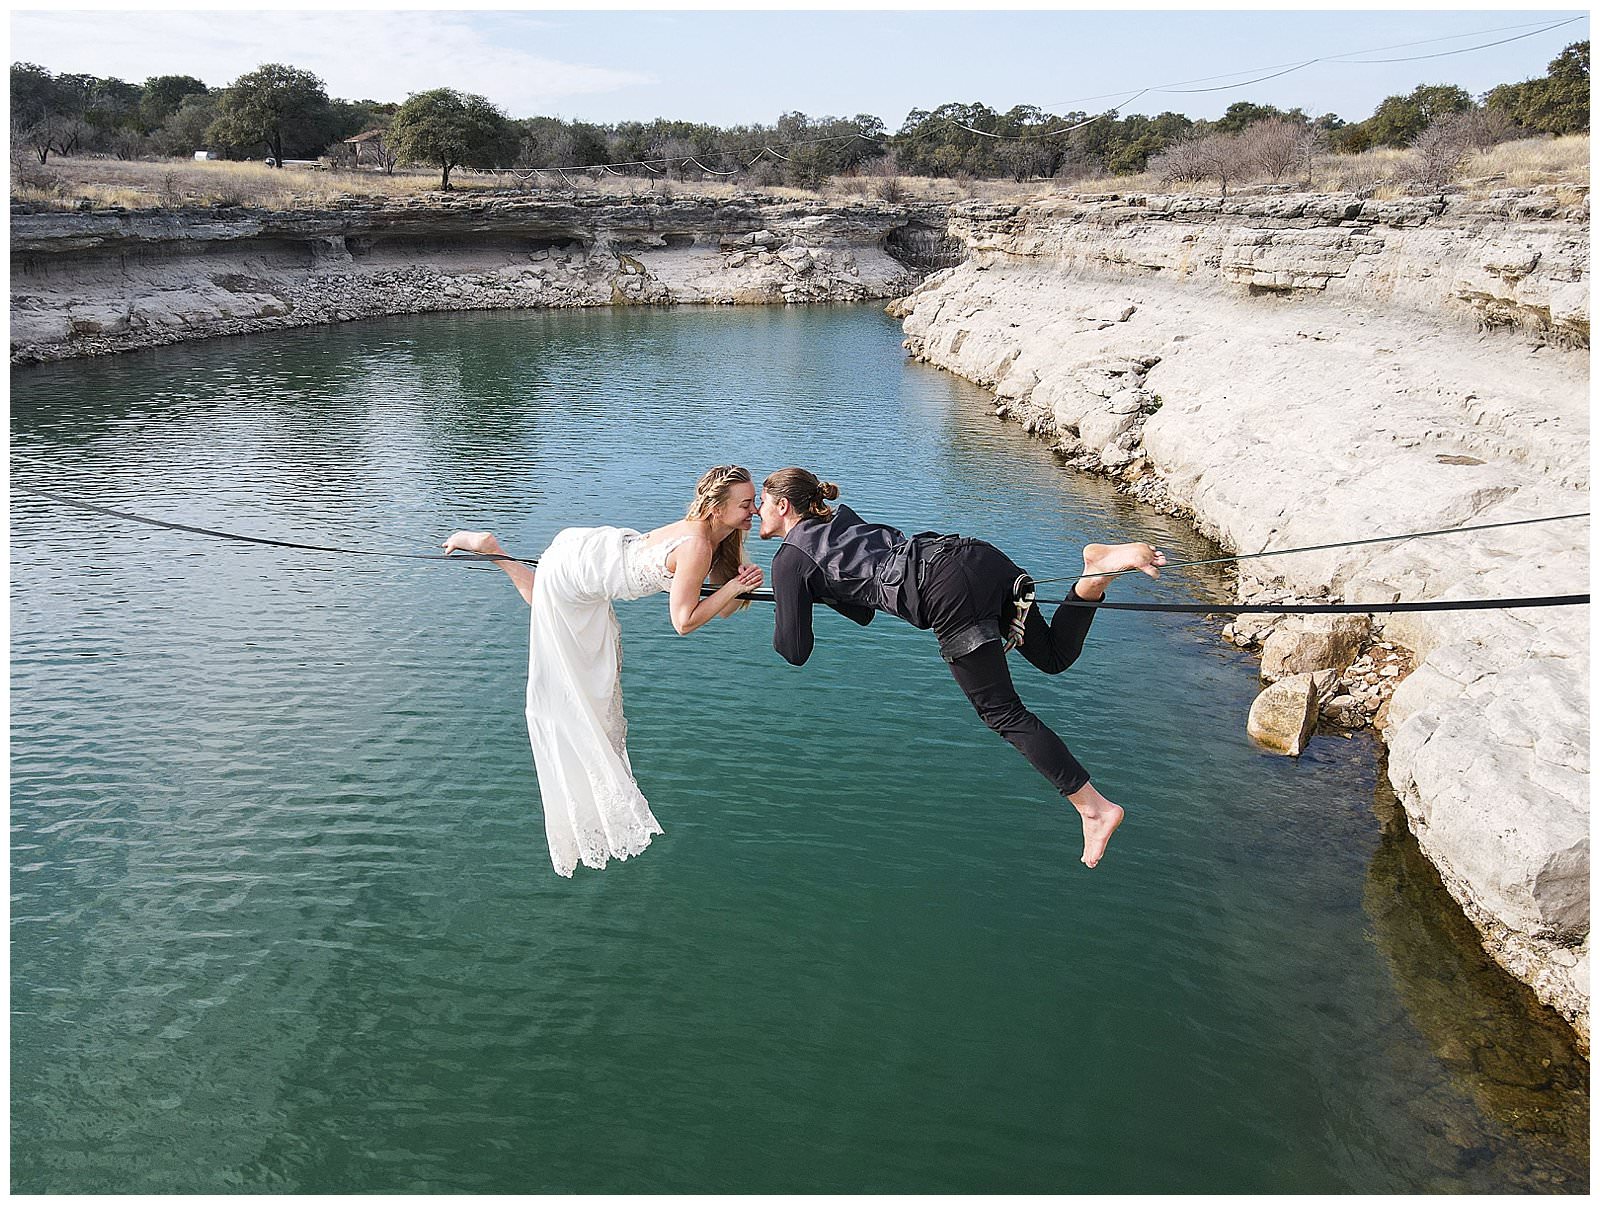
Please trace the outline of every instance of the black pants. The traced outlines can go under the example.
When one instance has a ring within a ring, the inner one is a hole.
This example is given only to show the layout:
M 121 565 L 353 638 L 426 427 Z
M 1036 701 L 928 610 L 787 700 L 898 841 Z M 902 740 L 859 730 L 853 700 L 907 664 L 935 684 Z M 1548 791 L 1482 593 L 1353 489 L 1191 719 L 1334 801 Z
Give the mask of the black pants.
M 998 549 L 981 541 L 960 538 L 938 549 L 925 565 L 920 584 L 923 606 L 957 682 L 986 724 L 1015 748 L 1064 796 L 1079 790 L 1091 778 L 1058 735 L 1024 706 L 1013 684 L 1001 639 L 1013 616 L 1012 586 L 1023 571 Z M 1097 608 L 1062 605 L 1048 624 L 1036 605 L 1028 614 L 1020 651 L 1027 661 L 1046 674 L 1060 674 L 1077 660 Z

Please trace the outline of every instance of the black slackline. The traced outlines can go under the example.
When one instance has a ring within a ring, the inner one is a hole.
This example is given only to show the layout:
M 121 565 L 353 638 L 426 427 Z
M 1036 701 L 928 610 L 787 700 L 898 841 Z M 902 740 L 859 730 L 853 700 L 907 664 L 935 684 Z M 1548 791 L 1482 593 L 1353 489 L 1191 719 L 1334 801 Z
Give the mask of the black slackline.
M 12 485 L 12 489 L 41 496 L 63 504 L 164 529 L 210 536 L 264 546 L 352 555 L 397 558 L 428 561 L 457 561 L 462 562 L 507 560 L 535 566 L 537 561 L 526 561 L 507 555 L 485 554 L 420 554 L 384 550 L 362 549 L 314 545 L 220 531 L 191 525 L 175 523 L 69 498 L 30 486 Z
M 1168 569 L 1186 568 L 1292 554 L 1338 549 L 1364 545 L 1456 534 L 1590 517 L 1589 511 L 1567 514 L 1505 521 L 1391 536 L 1370 537 L 1361 539 L 1285 549 L 1274 549 L 1245 554 L 1232 554 L 1214 558 L 1172 562 L 1161 567 Z M 1113 577 L 1140 571 L 1136 568 L 1093 574 L 1082 574 L 1051 578 L 1035 578 L 1035 584 L 1080 579 L 1087 577 Z
M 1091 601 L 1071 597 L 1061 600 L 1039 600 L 1042 605 L 1066 605 L 1104 609 L 1174 613 L 1219 614 L 1268 613 L 1351 613 L 1358 614 L 1493 609 L 1511 609 L 1590 604 L 1590 594 L 1473 600 L 1447 600 L 1360 604 L 1179 604 Z M 67 505 L 164 529 L 209 536 L 264 546 L 310 551 L 437 562 L 510 561 L 534 567 L 539 562 L 500 554 L 423 554 L 314 545 L 262 537 L 249 536 L 163 520 L 73 499 L 31 486 L 12 485 L 13 489 L 34 494 Z M 771 591 L 757 590 L 743 596 L 753 601 L 775 601 Z M 718 588 L 702 585 L 701 597 L 709 597 Z M 1519 520 L 1518 524 L 1542 520 Z M 1386 540 L 1406 537 L 1381 537 Z

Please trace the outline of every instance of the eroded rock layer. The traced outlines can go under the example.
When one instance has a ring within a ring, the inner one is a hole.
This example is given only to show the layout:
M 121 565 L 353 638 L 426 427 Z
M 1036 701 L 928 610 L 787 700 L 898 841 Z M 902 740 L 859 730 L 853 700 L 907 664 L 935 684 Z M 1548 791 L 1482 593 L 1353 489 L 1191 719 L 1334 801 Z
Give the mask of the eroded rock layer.
M 722 304 L 865 300 L 903 295 L 929 270 L 955 262 L 942 208 L 867 204 L 839 206 L 744 197 L 728 201 L 436 197 L 397 204 L 352 203 L 318 211 L 197 210 L 12 213 L 12 362 L 49 360 L 119 351 L 200 337 L 429 310 L 697 303 Z

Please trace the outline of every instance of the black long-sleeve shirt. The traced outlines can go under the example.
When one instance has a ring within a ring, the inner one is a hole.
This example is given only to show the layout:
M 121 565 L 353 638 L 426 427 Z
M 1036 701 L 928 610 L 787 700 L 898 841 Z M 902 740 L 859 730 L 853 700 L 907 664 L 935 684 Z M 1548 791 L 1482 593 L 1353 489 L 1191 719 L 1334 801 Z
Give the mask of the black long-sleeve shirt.
M 792 665 L 801 666 L 808 660 L 814 648 L 813 607 L 815 602 L 822 602 L 863 627 L 871 622 L 874 612 L 871 607 L 837 601 L 828 597 L 827 580 L 822 570 L 812 558 L 795 546 L 786 543 L 777 550 L 772 565 L 772 586 L 775 603 L 774 649 Z
M 772 586 L 775 602 L 774 649 L 793 665 L 803 665 L 813 650 L 812 610 L 816 602 L 824 603 L 860 625 L 870 624 L 875 610 L 887 611 L 923 629 L 929 624 L 922 616 L 913 564 L 914 542 L 896 527 L 866 522 L 847 505 L 838 505 L 833 519 L 808 518 L 791 530 L 772 561 Z

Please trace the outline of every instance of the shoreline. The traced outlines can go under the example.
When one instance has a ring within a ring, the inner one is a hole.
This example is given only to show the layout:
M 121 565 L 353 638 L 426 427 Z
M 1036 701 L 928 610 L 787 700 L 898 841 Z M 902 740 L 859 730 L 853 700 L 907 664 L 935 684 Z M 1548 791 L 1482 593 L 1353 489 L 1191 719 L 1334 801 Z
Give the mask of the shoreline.
M 723 305 L 885 300 L 913 289 L 927 271 L 955 262 L 961 252 L 944 233 L 944 206 L 786 202 L 756 195 L 716 201 L 555 200 L 473 195 L 429 204 L 356 204 L 315 212 L 216 210 L 12 214 L 12 364 L 16 365 L 109 354 L 219 335 L 250 333 L 396 314 L 457 310 L 696 304 Z
M 1518 189 L 1476 203 L 1441 197 L 1379 203 L 1346 196 L 1139 197 L 1109 194 L 1018 205 L 826 205 L 758 198 L 619 203 L 465 197 L 447 205 L 354 205 L 331 212 L 13 214 L 13 366 L 121 352 L 198 339 L 417 312 L 628 305 L 799 304 L 892 299 L 912 355 L 994 390 L 998 412 L 1054 444 L 1066 466 L 1098 473 L 1233 552 L 1586 508 L 1587 362 L 1588 211 L 1561 207 L 1552 189 Z M 1483 634 L 1458 615 L 1438 620 L 1397 616 L 1361 635 L 1321 713 L 1334 726 L 1378 728 L 1408 825 L 1492 956 L 1588 1040 L 1587 634 L 1498 614 Z M 1333 552 L 1240 570 L 1241 598 L 1357 601 L 1522 593 L 1509 566 L 1527 558 L 1557 568 L 1576 551 L 1571 536 L 1530 529 L 1524 540 L 1485 540 L 1492 571 L 1469 581 L 1428 550 L 1402 545 L 1371 555 Z M 1264 652 L 1282 624 L 1242 616 L 1222 638 Z M 1479 805 L 1523 783 L 1502 807 Z

